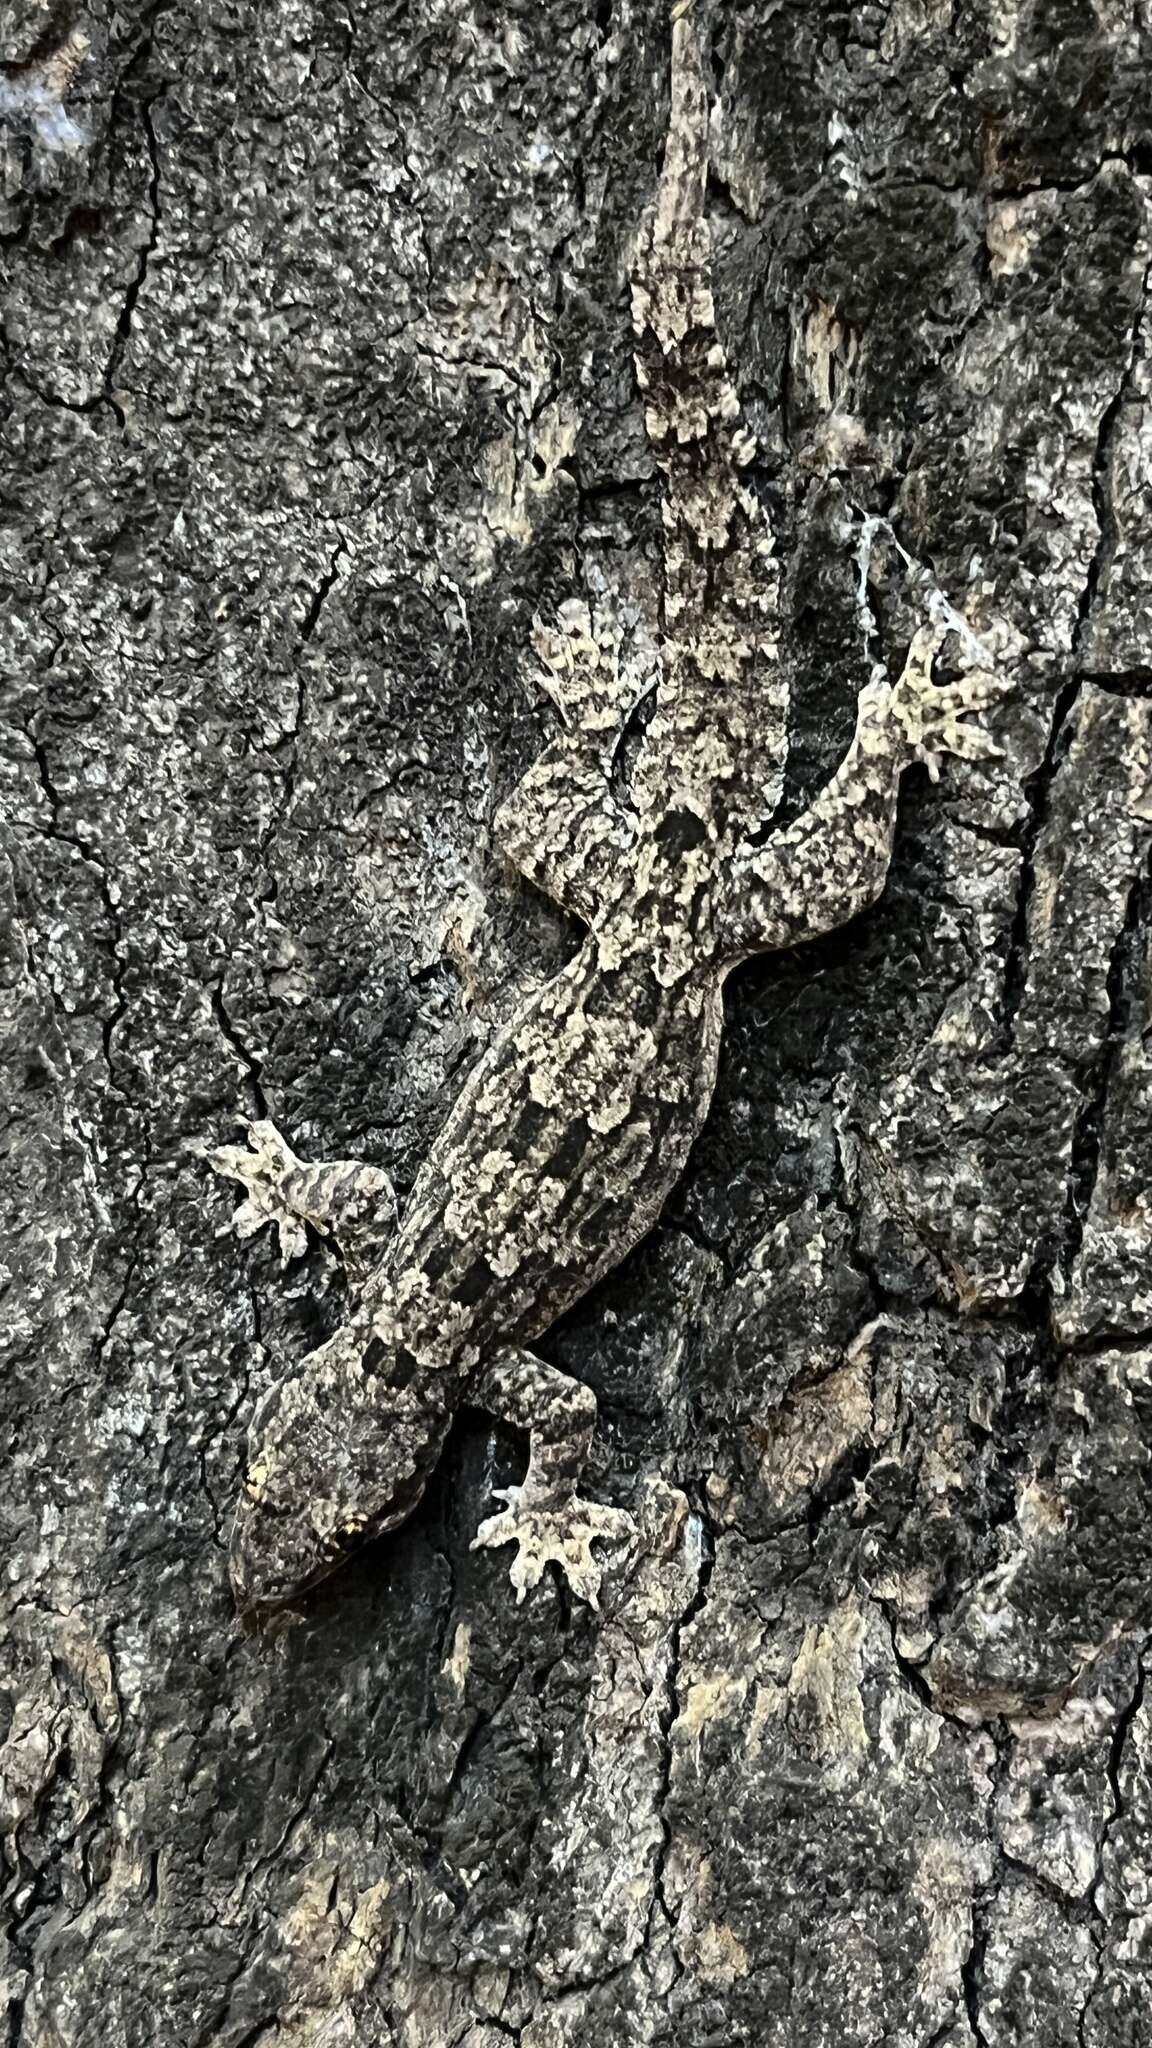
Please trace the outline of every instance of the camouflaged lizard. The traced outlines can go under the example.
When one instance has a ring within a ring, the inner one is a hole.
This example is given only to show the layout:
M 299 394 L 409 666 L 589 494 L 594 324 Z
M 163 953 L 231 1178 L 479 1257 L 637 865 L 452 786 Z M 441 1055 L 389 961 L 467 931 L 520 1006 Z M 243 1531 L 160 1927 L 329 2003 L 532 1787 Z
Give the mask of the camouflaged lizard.
M 496 836 L 517 867 L 588 928 L 578 953 L 499 1033 L 479 1060 L 419 1174 L 399 1224 L 385 1236 L 385 1176 L 357 1162 L 305 1166 L 269 1123 L 252 1126 L 253 1152 L 227 1147 L 213 1161 L 250 1191 L 235 1220 L 243 1234 L 276 1220 L 285 1254 L 303 1249 L 305 1221 L 342 1239 L 359 1292 L 353 1318 L 265 1397 L 255 1412 L 230 1561 L 238 1600 L 249 1608 L 288 1600 L 414 1509 L 461 1402 L 480 1403 L 530 1433 L 528 1473 L 477 1532 L 476 1546 L 517 1545 L 511 1576 L 520 1598 L 554 1560 L 579 1595 L 595 1604 L 602 1571 L 591 1544 L 629 1535 L 628 1515 L 581 1499 L 576 1489 L 597 1416 L 592 1391 L 536 1358 L 531 1345 L 650 1230 L 708 1112 L 717 1067 L 723 978 L 743 958 L 826 934 L 877 899 L 890 861 L 899 776 L 909 763 L 948 751 L 972 759 L 997 752 L 979 726 L 963 722 L 997 693 L 987 675 L 936 688 L 930 670 L 942 631 L 922 629 L 895 685 L 877 670 L 859 698 L 855 737 L 841 766 L 808 810 L 775 836 L 762 836 L 780 790 L 782 688 L 772 635 L 776 588 L 772 546 L 745 478 L 757 446 L 744 425 L 714 321 L 705 201 L 709 115 L 701 31 L 682 2 L 673 10 L 671 119 L 662 174 L 633 251 L 632 296 L 637 374 L 663 492 L 664 582 L 657 679 L 623 794 L 611 769 L 636 688 L 619 659 L 619 638 L 575 602 L 536 637 L 563 728 L 495 816 Z

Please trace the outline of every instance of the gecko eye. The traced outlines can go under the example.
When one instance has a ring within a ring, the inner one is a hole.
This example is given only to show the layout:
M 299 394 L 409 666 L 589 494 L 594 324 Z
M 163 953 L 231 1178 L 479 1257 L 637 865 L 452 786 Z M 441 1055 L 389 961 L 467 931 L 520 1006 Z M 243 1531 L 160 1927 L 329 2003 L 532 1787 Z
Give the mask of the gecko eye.
M 375 1336 L 365 1350 L 363 1360 L 365 1374 L 385 1380 L 390 1391 L 402 1391 L 408 1387 L 419 1368 L 415 1356 L 406 1348 L 397 1344 L 386 1344 Z
M 658 844 L 675 854 L 682 854 L 692 850 L 703 843 L 707 837 L 707 828 L 703 819 L 694 811 L 684 806 L 670 811 L 662 821 L 655 835 Z

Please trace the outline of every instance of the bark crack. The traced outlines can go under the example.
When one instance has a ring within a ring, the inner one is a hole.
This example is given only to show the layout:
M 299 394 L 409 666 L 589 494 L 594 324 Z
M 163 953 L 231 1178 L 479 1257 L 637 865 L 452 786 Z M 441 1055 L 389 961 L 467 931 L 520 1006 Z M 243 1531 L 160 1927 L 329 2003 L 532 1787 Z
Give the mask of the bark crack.
M 1073 1126 L 1062 1243 L 1057 1263 L 1067 1280 L 1082 1245 L 1085 1226 L 1097 1180 L 1104 1141 L 1107 1100 L 1127 1022 L 1130 996 L 1131 970 L 1139 936 L 1147 924 L 1152 877 L 1147 860 L 1130 887 L 1123 923 L 1111 949 L 1105 981 L 1107 1022 L 1094 1058 L 1081 1073 L 1081 1105 Z
M 307 721 L 308 693 L 306 664 L 301 660 L 296 669 L 296 705 L 292 723 L 267 750 L 271 755 L 288 748 L 288 755 L 275 813 L 259 840 L 262 857 L 282 828 L 294 796 L 299 760 L 300 739 Z M 346 537 L 340 535 L 332 551 L 331 556 L 302 615 L 297 640 L 298 649 L 302 652 L 314 637 L 326 600 L 339 578 L 341 559 L 349 553 Z
M 26 731 L 26 737 L 35 757 L 40 782 L 50 807 L 49 837 L 73 848 L 95 875 L 110 934 L 107 945 L 111 963 L 110 979 L 114 998 L 113 1006 L 101 1024 L 102 1049 L 111 1084 L 127 1102 L 132 1099 L 120 1077 L 113 1052 L 113 1040 L 116 1029 L 126 1014 L 124 934 L 120 913 L 111 891 L 106 864 L 94 844 L 80 831 L 66 827 L 61 819 L 63 801 L 52 776 L 47 749 L 44 743 Z
M 158 245 L 161 218 L 160 195 L 161 171 L 159 147 L 152 110 L 164 96 L 168 88 L 165 83 L 148 99 L 142 102 L 140 112 L 151 170 L 146 195 L 149 218 L 148 235 L 140 252 L 136 271 L 127 288 L 106 364 L 100 397 L 112 410 L 122 431 L 127 431 L 127 416 L 115 394 L 113 381 L 122 362 L 131 334 L 136 307 L 147 275 L 150 260 Z M 152 47 L 150 37 L 146 49 Z
M 263 1118 L 268 1116 L 268 1103 L 262 1086 L 263 1062 L 247 1045 L 233 1021 L 224 1001 L 222 980 L 213 986 L 211 993 L 212 1010 L 222 1035 L 235 1052 L 244 1068 L 258 1117 Z
M 1002 1057 L 1013 1052 L 1019 1014 L 1026 991 L 1030 952 L 1029 919 L 1036 888 L 1036 857 L 1038 844 L 1049 815 L 1052 787 L 1063 760 L 1062 745 L 1083 684 L 1080 677 L 1073 677 L 1062 686 L 1056 698 L 1046 746 L 1040 763 L 1022 787 L 1030 811 L 1020 837 L 1021 867 L 1014 917 L 1005 964 L 999 1039 L 994 1052 Z
M 698 1547 L 695 1585 L 686 1606 L 670 1630 L 663 1700 L 658 1710 L 657 1721 L 661 1742 L 660 1779 L 655 1806 L 661 1832 L 652 1876 L 652 1904 L 646 1941 L 651 1940 L 652 1914 L 658 1904 L 670 1929 L 677 1919 L 665 1892 L 665 1876 L 673 1839 L 672 1828 L 667 1812 L 671 1791 L 673 1730 L 682 1708 L 679 1691 L 684 1632 L 700 1614 L 707 1601 L 717 1553 L 715 1534 L 702 1503 L 693 1506 L 688 1531 L 696 1524 Z

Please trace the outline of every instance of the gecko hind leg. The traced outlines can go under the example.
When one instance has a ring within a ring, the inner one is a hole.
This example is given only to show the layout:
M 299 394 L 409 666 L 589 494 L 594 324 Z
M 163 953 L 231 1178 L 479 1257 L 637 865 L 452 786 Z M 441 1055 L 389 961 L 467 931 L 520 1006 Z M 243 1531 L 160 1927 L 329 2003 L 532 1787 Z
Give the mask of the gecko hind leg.
M 232 1227 L 241 1238 L 249 1238 L 267 1223 L 277 1230 L 282 1264 L 305 1253 L 307 1225 L 335 1240 L 352 1279 L 361 1280 L 378 1262 L 396 1224 L 397 1204 L 391 1181 L 383 1170 L 355 1159 L 311 1164 L 297 1157 L 273 1122 L 263 1119 L 248 1124 L 249 1147 L 223 1146 L 207 1155 L 215 1171 L 242 1184 L 247 1196 L 232 1216 Z
M 495 1548 L 514 1541 L 518 1549 L 509 1574 L 519 1602 L 538 1584 L 548 1563 L 558 1564 L 575 1595 L 597 1608 L 603 1568 L 591 1553 L 594 1540 L 625 1541 L 635 1532 L 632 1517 L 624 1511 L 581 1499 L 576 1490 L 595 1428 L 596 1400 L 589 1388 L 523 1350 L 508 1350 L 483 1373 L 473 1395 L 479 1404 L 530 1434 L 530 1456 L 523 1484 L 495 1491 L 507 1506 L 481 1523 L 471 1548 Z

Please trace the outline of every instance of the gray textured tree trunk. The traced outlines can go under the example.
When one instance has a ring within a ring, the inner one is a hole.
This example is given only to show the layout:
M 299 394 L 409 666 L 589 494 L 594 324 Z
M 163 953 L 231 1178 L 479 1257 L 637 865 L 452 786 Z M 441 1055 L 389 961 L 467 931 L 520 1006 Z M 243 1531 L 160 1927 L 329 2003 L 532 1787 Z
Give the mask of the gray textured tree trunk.
M 548 731 L 528 659 L 533 616 L 601 588 L 648 593 L 659 561 L 659 492 L 634 381 L 625 266 L 667 127 L 668 23 L 656 0 L 109 6 L 18 0 L 3 11 L 7 258 L 4 542 L 5 1451 L 0 1796 L 12 2043 L 24 2048 L 417 2048 L 684 2048 L 1148 2043 L 1152 2037 L 1152 1746 L 1140 1665 L 1152 1619 L 1152 1066 L 1147 1048 L 1152 655 L 1146 334 L 1152 30 L 1144 0 L 893 0 L 855 8 L 740 0 L 716 16 L 712 207 L 718 322 L 762 455 L 752 477 L 779 535 L 794 807 L 844 752 L 858 689 L 936 588 L 978 623 L 1012 682 L 997 764 L 907 778 L 893 875 L 881 906 L 826 942 L 749 965 L 731 982 L 721 1078 L 707 1131 L 658 1230 L 544 1345 L 600 1397 L 592 1491 L 638 1515 L 640 1543 L 611 1557 L 599 1615 L 548 1580 L 517 1608 L 503 1553 L 468 1549 L 495 1483 L 519 1477 L 524 1447 L 466 1410 L 416 1516 L 274 1624 L 240 1627 L 224 1565 L 247 1416 L 257 1394 L 341 1320 L 345 1283 L 321 1246 L 283 1272 L 270 1242 L 239 1246 L 201 1148 L 268 1112 L 307 1157 L 372 1157 L 404 1188 L 507 1002 L 566 957 L 574 932 L 493 854 L 490 815 Z

